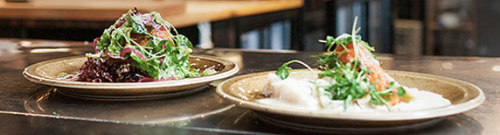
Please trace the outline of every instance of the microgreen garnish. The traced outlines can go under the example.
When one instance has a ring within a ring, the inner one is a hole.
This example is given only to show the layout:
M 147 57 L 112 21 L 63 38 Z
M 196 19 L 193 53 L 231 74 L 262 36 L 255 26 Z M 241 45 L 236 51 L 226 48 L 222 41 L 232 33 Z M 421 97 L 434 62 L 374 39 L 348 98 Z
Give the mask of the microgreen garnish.
M 398 92 L 397 95 L 401 97 L 403 97 L 406 93 L 405 89 L 403 87 L 399 87 L 397 88 Z
M 363 98 L 366 94 L 368 89 L 375 89 L 375 86 L 371 84 L 369 80 L 366 76 L 367 72 L 365 68 L 359 71 L 359 62 L 355 61 L 356 62 L 345 64 L 345 65 L 336 61 L 336 68 L 330 70 L 326 70 L 319 74 L 319 78 L 329 77 L 329 78 L 333 79 L 328 86 L 316 84 L 320 87 L 324 88 L 326 92 L 329 92 L 331 96 L 330 99 L 335 100 L 344 100 L 344 110 L 346 110 L 348 104 L 357 99 Z
M 56 112 L 53 112 L 53 115 L 58 116 L 60 116 L 60 114 Z
M 373 70 L 365 65 L 363 63 L 366 57 L 362 55 L 371 55 L 375 58 L 377 57 L 370 52 L 375 50 L 362 40 L 360 35 L 355 35 L 359 32 L 360 28 L 356 28 L 357 16 L 352 29 L 352 35 L 344 34 L 336 38 L 327 35 L 326 40 L 320 40 L 327 48 L 327 54 L 313 55 L 312 57 L 318 58 L 316 64 L 321 71 L 319 74 L 318 78 L 330 78 L 328 84 L 312 82 L 317 86 L 324 89 L 331 100 L 344 100 L 344 111 L 347 110 L 347 106 L 366 96 L 367 94 L 370 95 L 370 102 L 376 105 L 385 105 L 390 111 L 391 105 L 389 102 L 393 96 L 397 96 L 401 97 L 405 96 L 406 92 L 403 87 L 396 87 L 395 82 L 390 82 L 390 84 L 382 90 L 377 90 L 377 80 L 370 80 L 370 74 L 372 74 Z M 306 65 L 302 62 L 297 60 L 293 60 L 283 64 L 280 68 L 277 69 L 276 73 L 282 80 L 288 77 L 292 68 L 287 65 L 296 62 Z M 350 57 L 341 60 L 339 57 Z M 344 55 L 344 53 L 348 53 L 350 55 Z
M 294 63 L 298 63 L 306 67 L 312 72 L 313 72 L 313 69 L 311 68 L 305 63 L 299 60 L 291 60 L 291 61 L 284 63 L 281 67 L 277 69 L 276 73 L 281 79 L 285 79 L 289 76 L 290 72 L 293 69 L 287 65 Z
M 288 66 L 286 63 L 284 64 L 279 68 L 277 69 L 276 73 L 281 79 L 285 79 L 289 76 L 290 72 L 292 69 L 293 68 L 289 67 Z

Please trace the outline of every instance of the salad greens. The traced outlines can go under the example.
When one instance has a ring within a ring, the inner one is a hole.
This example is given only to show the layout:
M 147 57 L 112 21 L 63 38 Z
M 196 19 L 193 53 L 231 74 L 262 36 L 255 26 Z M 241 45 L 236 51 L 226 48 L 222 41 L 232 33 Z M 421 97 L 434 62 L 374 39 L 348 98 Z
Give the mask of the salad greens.
M 121 17 L 112 25 L 107 29 L 105 29 L 102 35 L 94 40 L 94 48 L 97 54 L 90 54 L 86 56 L 97 58 L 106 55 L 113 58 L 128 59 L 132 60 L 132 66 L 135 66 L 145 72 L 152 78 L 159 80 L 169 78 L 181 79 L 188 77 L 196 77 L 202 74 L 208 74 L 212 71 L 207 71 L 207 73 L 199 73 L 197 69 L 191 70 L 188 59 L 193 47 L 192 43 L 184 35 L 178 34 L 175 28 L 161 17 L 159 13 L 153 12 L 146 14 L 141 14 L 135 9 L 129 11 Z

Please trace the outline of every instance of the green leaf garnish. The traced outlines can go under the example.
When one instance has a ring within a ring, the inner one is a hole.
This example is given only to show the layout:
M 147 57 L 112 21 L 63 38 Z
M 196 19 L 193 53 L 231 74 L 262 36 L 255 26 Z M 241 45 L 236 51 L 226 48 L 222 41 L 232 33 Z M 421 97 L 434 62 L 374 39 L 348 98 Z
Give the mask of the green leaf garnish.
M 398 91 L 397 95 L 400 97 L 402 97 L 406 94 L 406 90 L 402 87 L 398 87 L 397 89 Z
M 294 63 L 298 63 L 304 66 L 310 70 L 312 72 L 314 72 L 312 68 L 311 68 L 305 63 L 299 60 L 291 60 L 291 61 L 284 63 L 281 67 L 277 69 L 276 73 L 281 79 L 285 79 L 290 75 L 290 71 L 293 69 L 287 65 Z
M 289 76 L 290 72 L 291 69 L 292 71 L 292 68 L 287 66 L 289 65 L 285 63 L 286 64 L 284 64 L 279 68 L 277 69 L 276 73 L 281 79 L 285 79 Z

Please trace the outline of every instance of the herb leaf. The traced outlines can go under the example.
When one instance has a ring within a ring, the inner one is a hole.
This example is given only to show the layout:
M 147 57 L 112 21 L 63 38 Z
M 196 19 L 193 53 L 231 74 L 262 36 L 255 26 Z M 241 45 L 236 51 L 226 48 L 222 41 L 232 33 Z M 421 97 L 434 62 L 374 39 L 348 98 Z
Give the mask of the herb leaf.
M 397 94 L 399 97 L 403 97 L 406 93 L 405 89 L 403 87 L 399 87 L 397 88 L 398 92 Z
M 290 72 L 291 69 L 292 71 L 292 68 L 287 66 L 289 65 L 285 63 L 286 64 L 284 64 L 279 68 L 277 69 L 276 73 L 281 79 L 285 79 L 289 76 Z

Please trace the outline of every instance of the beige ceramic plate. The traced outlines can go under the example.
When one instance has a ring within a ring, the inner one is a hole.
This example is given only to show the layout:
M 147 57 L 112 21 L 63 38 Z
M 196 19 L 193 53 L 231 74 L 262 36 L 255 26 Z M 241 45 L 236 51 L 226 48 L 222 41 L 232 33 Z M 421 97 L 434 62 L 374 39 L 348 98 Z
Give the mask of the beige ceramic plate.
M 267 121 L 270 121 L 288 126 L 297 126 L 309 128 L 313 127 L 321 129 L 332 127 L 358 127 L 362 126 L 371 127 L 377 127 L 398 126 L 425 121 L 441 117 L 460 113 L 469 110 L 478 106 L 485 100 L 483 93 L 478 87 L 466 82 L 454 79 L 433 75 L 419 73 L 400 71 L 388 71 L 389 74 L 401 84 L 410 87 L 415 87 L 421 90 L 425 90 L 434 92 L 440 94 L 451 101 L 452 105 L 447 107 L 430 109 L 410 112 L 399 112 L 377 113 L 341 113 L 325 112 L 301 110 L 266 105 L 255 102 L 255 92 L 262 90 L 267 80 L 267 74 L 276 71 L 270 71 L 245 75 L 226 80 L 218 86 L 217 93 L 224 98 L 229 100 L 241 107 L 253 110 Z M 296 77 L 310 77 L 308 74 L 292 73 Z
M 110 96 L 118 97 L 123 96 L 143 96 L 163 94 L 183 92 L 183 91 L 190 90 L 203 86 L 212 82 L 213 81 L 231 76 L 237 73 L 239 69 L 237 65 L 233 62 L 210 56 L 195 55 L 191 55 L 189 59 L 193 67 L 202 70 L 209 67 L 215 66 L 214 70 L 219 71 L 215 74 L 203 77 L 174 80 L 153 82 L 131 83 L 95 83 L 63 80 L 56 79 L 58 74 L 63 73 L 61 72 L 71 73 L 78 71 L 87 58 L 82 56 L 76 57 L 72 57 L 50 60 L 38 63 L 25 68 L 23 75 L 29 80 L 33 82 L 58 87 L 64 91 L 79 94 L 99 96 L 105 97 Z

